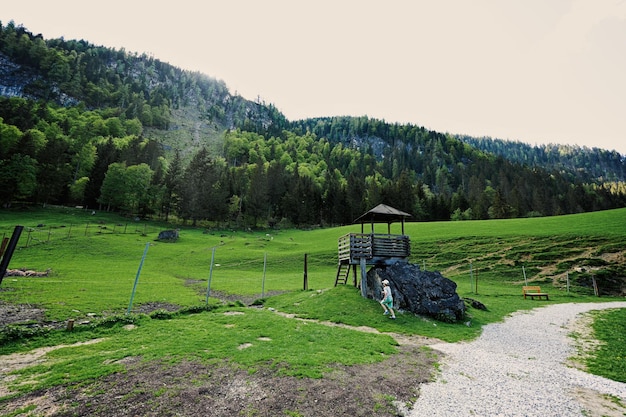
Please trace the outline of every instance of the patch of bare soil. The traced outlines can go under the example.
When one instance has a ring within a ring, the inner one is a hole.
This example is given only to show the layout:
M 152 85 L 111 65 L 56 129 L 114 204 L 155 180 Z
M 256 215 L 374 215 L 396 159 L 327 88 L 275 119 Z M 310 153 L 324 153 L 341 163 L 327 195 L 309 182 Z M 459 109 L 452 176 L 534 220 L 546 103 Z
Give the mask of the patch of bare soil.
M 133 312 L 137 313 L 148 314 L 154 311 L 159 310 L 164 310 L 170 312 L 175 312 L 182 308 L 178 305 L 169 303 L 161 302 L 150 302 L 148 303 L 144 303 L 137 306 L 133 308 Z
M 240 302 L 245 305 L 251 305 L 260 299 L 282 294 L 286 291 L 270 291 L 266 292 L 263 296 L 261 294 L 247 295 L 230 294 L 228 293 L 212 290 L 211 292 L 211 296 L 219 299 L 225 302 Z
M 265 368 L 253 373 L 229 363 L 221 363 L 212 365 L 189 362 L 172 365 L 164 363 L 134 361 L 126 362 L 127 370 L 78 387 L 59 387 L 6 400 L 0 404 L 0 411 L 5 416 L 30 405 L 35 407 L 31 415 L 58 416 L 191 416 L 313 416 L 317 417 L 336 416 L 391 416 L 406 415 L 404 410 L 417 398 L 419 385 L 431 379 L 435 356 L 415 345 L 401 346 L 398 353 L 377 364 L 350 366 L 337 365 L 332 372 L 321 379 L 313 379 L 279 376 L 276 370 Z
M 16 305 L 10 304 L 0 301 L 0 328 L 11 324 L 33 322 L 41 322 L 44 317 L 44 310 L 38 308 L 30 305 Z
M 624 417 L 626 414 L 626 408 L 617 400 L 594 390 L 585 388 L 578 388 L 573 392 L 580 404 L 586 412 L 585 415 L 591 417 Z
M 571 323 L 569 324 L 568 329 L 573 336 L 573 343 L 576 350 L 576 354 L 568 359 L 567 364 L 571 367 L 586 371 L 585 361 L 599 348 L 600 342 L 594 337 L 592 325 L 594 319 L 592 315 L 588 313 L 582 315 Z

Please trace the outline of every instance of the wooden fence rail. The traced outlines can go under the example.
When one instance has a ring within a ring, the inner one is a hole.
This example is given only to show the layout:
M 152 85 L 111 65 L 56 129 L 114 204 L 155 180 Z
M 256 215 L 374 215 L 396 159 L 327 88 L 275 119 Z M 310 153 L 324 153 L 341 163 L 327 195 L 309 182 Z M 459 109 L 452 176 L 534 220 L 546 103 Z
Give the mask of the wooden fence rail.
M 338 240 L 338 259 L 340 263 L 359 263 L 360 258 L 364 258 L 369 261 L 378 259 L 395 258 L 408 258 L 410 254 L 410 241 L 408 236 L 404 235 L 378 234 L 351 233 L 340 237 Z

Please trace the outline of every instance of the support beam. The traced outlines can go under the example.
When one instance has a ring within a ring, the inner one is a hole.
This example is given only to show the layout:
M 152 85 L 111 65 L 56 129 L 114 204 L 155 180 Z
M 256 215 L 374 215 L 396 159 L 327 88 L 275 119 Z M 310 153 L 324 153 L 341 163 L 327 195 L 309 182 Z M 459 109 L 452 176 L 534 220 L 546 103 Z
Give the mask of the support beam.
M 13 233 L 3 254 L 0 263 L 0 284 L 1 284 L 8 267 L 10 261 L 19 240 L 21 234 L 24 227 L 20 225 L 16 225 L 14 229 Z
M 366 267 L 366 260 L 363 256 L 362 258 L 360 258 L 361 280 L 361 291 L 362 297 L 367 297 L 367 283 L 366 272 L 367 274 Z

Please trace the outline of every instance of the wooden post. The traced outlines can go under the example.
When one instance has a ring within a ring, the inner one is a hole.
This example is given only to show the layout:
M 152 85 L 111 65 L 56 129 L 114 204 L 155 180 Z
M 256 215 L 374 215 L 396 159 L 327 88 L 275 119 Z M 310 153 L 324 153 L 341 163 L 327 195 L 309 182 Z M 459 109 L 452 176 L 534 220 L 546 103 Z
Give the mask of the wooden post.
M 367 297 L 367 289 L 366 268 L 366 260 L 363 256 L 360 259 L 361 280 L 361 293 L 363 297 Z
M 2 257 L 0 261 L 0 284 L 1 284 L 15 249 L 17 245 L 24 226 L 16 225 L 14 229 L 13 233 L 5 249 Z
M 475 294 L 478 295 L 478 270 L 477 268 L 474 272 L 475 291 Z
M 592 274 L 592 282 L 595 296 L 599 296 L 599 292 L 597 284 L 595 277 L 596 276 Z
M 303 290 L 308 290 L 308 267 L 307 256 L 308 256 L 305 252 L 304 257 L 304 269 L 303 286 Z
M 69 319 L 67 322 L 66 330 L 69 331 L 73 331 L 75 320 L 73 319 Z

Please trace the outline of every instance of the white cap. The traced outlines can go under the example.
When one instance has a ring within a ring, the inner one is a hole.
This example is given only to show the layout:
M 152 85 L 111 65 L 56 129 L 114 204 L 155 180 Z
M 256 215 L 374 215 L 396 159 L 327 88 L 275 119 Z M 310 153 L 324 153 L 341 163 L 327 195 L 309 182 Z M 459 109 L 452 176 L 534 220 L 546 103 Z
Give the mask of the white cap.
M 382 281 L 382 284 L 387 285 L 389 284 L 389 281 L 385 279 L 385 280 Z

